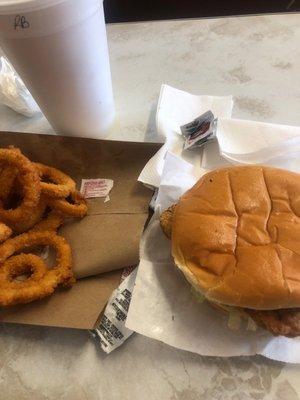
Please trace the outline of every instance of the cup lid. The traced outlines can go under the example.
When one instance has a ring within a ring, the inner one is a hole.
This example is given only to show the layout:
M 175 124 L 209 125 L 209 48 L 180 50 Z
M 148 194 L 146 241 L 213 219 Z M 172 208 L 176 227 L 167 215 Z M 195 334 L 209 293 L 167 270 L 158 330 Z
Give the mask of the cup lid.
M 9 14 L 21 12 L 28 12 L 49 7 L 66 1 L 67 0 L 0 0 L 0 14 Z

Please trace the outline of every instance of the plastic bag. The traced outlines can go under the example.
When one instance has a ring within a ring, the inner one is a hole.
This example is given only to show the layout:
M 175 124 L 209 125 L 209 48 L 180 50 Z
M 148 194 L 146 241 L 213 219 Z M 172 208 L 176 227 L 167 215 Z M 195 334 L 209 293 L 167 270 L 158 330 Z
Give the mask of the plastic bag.
M 0 86 L 0 102 L 4 104 L 12 109 L 17 112 L 24 115 L 24 116 L 31 117 L 37 113 L 41 112 L 37 104 L 21 79 L 17 74 L 12 66 L 5 57 L 1 57 Z

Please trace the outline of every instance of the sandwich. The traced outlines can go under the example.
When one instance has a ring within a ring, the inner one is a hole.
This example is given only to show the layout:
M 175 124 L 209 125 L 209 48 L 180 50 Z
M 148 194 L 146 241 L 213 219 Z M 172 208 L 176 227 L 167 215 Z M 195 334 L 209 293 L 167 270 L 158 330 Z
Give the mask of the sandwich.
M 212 171 L 203 176 L 194 187 L 184 194 L 177 203 L 161 214 L 160 221 L 163 231 L 170 240 L 174 262 L 197 293 L 217 308 L 226 312 L 237 312 L 252 319 L 256 324 L 276 335 L 295 337 L 300 335 L 300 175 L 289 171 L 262 166 L 233 166 Z

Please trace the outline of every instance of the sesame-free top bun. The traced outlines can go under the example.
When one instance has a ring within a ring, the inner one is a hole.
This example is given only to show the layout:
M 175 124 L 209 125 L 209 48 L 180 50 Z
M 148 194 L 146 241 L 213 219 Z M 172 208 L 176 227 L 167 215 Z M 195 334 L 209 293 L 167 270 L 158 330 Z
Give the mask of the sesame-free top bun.
M 289 171 L 259 166 L 242 166 L 225 168 L 213 171 L 202 177 L 194 187 L 182 196 L 175 208 L 171 219 L 172 225 L 171 233 L 172 245 L 172 253 L 176 264 L 195 288 L 199 290 L 211 301 L 234 306 L 265 310 L 300 307 L 300 175 Z

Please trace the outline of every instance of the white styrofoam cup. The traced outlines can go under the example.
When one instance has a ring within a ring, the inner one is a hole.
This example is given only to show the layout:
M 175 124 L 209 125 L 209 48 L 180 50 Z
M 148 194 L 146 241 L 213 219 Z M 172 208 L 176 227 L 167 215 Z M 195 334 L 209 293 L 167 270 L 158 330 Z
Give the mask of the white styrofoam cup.
M 106 32 L 102 0 L 0 0 L 0 45 L 34 97 L 43 112 L 57 133 L 65 135 L 83 137 L 104 138 L 114 123 L 115 113 Z

